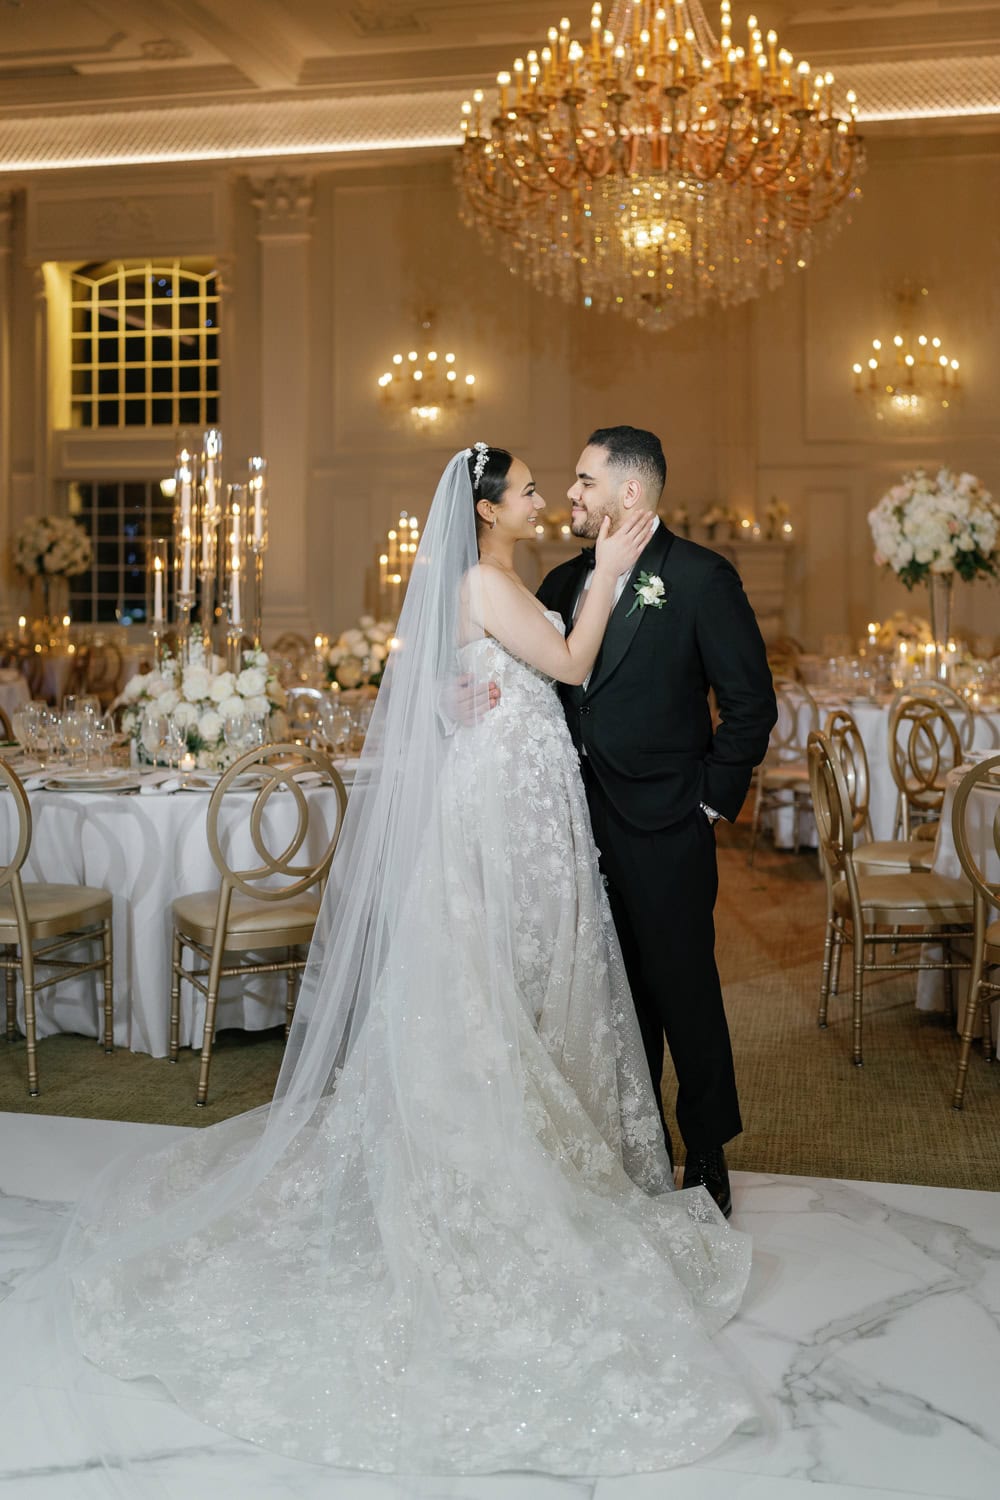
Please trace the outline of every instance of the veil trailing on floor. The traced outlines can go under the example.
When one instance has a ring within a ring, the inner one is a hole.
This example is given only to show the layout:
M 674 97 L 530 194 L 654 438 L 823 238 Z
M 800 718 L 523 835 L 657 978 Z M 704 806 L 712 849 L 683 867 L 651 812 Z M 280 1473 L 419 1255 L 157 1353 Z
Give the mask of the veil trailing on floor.
M 687 1461 L 721 1441 L 751 1412 L 744 1393 L 706 1338 L 740 1304 L 750 1247 L 723 1224 L 703 1193 L 671 1194 L 650 1091 L 629 1103 L 625 1067 L 586 1105 L 543 1046 L 519 976 L 517 885 L 511 868 L 509 778 L 472 712 L 455 713 L 455 686 L 477 663 L 475 521 L 467 448 L 445 467 L 428 518 L 331 871 L 274 1097 L 270 1106 L 112 1164 L 79 1205 L 36 1304 L 54 1316 L 77 1419 L 97 1434 L 109 1481 L 130 1497 L 200 1493 L 181 1457 L 205 1442 L 205 1424 L 268 1450 L 258 1461 L 407 1476 L 520 1469 L 562 1474 L 615 1473 Z M 175 1465 L 147 1461 L 121 1413 L 135 1390 L 177 1454 Z M 621 982 L 597 971 L 573 978 L 573 1005 L 587 1006 L 588 986 Z M 605 1038 L 612 1056 L 640 1048 L 632 1015 L 625 1041 Z M 464 781 L 447 769 L 462 735 Z M 397 1477 L 390 1493 L 418 1493 L 420 1480 Z

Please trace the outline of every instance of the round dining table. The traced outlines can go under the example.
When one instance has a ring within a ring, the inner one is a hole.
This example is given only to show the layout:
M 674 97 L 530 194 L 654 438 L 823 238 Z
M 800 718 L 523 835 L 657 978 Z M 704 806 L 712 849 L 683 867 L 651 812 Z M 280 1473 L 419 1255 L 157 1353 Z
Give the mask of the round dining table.
M 172 900 L 183 893 L 219 888 L 220 876 L 209 850 L 205 823 L 211 789 L 193 778 L 135 771 L 108 778 L 109 790 L 59 790 L 51 782 L 60 775 L 24 775 L 33 824 L 31 848 L 22 875 L 23 880 L 84 884 L 107 889 L 113 895 L 114 969 L 114 1033 L 116 1045 L 160 1057 L 168 1055 Z M 265 1029 L 284 1022 L 284 977 L 262 975 L 222 982 L 216 1028 Z M 86 975 L 45 989 L 37 999 L 39 1037 L 61 1032 L 98 1036 L 100 1016 L 98 975 Z M 312 784 L 303 776 L 303 791 L 309 808 L 309 829 L 299 861 L 320 857 L 337 821 L 337 792 L 328 784 Z M 220 824 L 221 840 L 234 861 L 255 865 L 248 827 L 254 790 L 228 790 Z M 282 849 L 296 826 L 295 797 L 279 791 L 267 803 L 264 827 L 271 849 Z M 205 998 L 189 984 L 181 985 L 181 1046 L 201 1046 Z M 12 796 L 0 791 L 0 864 L 9 855 L 16 833 L 16 810 Z M 19 1023 L 23 1031 L 23 998 L 18 985 Z
M 818 728 L 822 730 L 829 714 L 839 708 L 846 708 L 855 719 L 867 754 L 870 776 L 869 792 L 873 839 L 892 840 L 896 813 L 897 793 L 889 762 L 889 716 L 891 700 L 849 699 L 842 694 L 817 688 L 812 694 L 818 710 Z M 978 751 L 1000 750 L 1000 707 L 976 710 L 973 716 L 974 734 L 972 749 Z M 791 807 L 779 807 L 772 816 L 771 824 L 777 848 L 791 848 L 797 835 Z M 800 846 L 815 847 L 817 843 L 815 825 L 810 813 L 799 815 L 797 834 Z M 799 712 L 799 739 L 804 746 L 808 733 L 808 705 L 803 705 Z

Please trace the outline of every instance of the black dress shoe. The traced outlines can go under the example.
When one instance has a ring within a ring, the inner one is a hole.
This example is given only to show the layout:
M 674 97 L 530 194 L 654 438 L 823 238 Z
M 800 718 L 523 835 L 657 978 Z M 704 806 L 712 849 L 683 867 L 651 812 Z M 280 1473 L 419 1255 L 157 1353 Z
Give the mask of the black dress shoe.
M 724 1150 L 720 1147 L 713 1149 L 688 1153 L 684 1168 L 683 1185 L 685 1189 L 702 1185 L 706 1188 L 727 1220 L 732 1213 L 732 1195 Z

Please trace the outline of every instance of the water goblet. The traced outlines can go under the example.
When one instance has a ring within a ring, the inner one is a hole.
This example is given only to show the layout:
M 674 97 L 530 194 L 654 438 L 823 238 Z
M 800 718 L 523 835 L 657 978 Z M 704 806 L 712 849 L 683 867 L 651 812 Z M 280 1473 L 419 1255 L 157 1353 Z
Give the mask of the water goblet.
M 89 736 L 97 753 L 99 766 L 103 767 L 107 761 L 110 751 L 115 739 L 116 733 L 114 722 L 110 715 L 103 715 L 92 719 L 87 715 L 88 726 L 85 732 L 85 738 Z
M 165 745 L 168 764 L 173 769 L 175 765 L 179 768 L 180 762 L 187 748 L 187 731 L 172 715 L 168 721 Z
M 72 764 L 77 752 L 83 747 L 84 728 L 88 715 L 80 711 L 75 709 L 68 711 L 64 710 L 61 721 L 62 739 Z
M 43 709 L 39 709 L 35 717 L 34 730 L 34 747 L 41 770 L 45 768 L 58 751 L 60 736 L 60 722 L 58 716 L 47 706 Z
M 144 715 L 140 731 L 140 740 L 154 765 L 167 740 L 169 721 L 166 715 L 153 710 Z

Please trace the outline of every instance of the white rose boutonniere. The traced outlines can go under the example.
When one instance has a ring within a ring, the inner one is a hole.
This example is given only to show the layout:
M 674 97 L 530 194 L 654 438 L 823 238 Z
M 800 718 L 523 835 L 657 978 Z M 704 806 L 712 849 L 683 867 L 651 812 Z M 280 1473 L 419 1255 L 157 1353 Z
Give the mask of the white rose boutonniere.
M 642 572 L 633 586 L 636 597 L 626 616 L 627 619 L 638 609 L 644 609 L 648 606 L 657 609 L 663 608 L 666 601 L 666 591 L 662 579 L 646 572 Z

